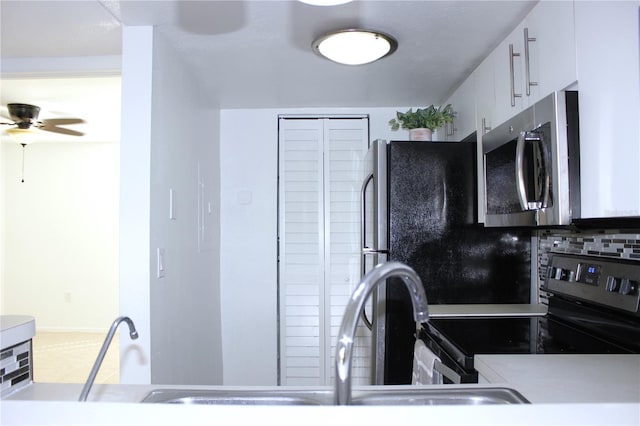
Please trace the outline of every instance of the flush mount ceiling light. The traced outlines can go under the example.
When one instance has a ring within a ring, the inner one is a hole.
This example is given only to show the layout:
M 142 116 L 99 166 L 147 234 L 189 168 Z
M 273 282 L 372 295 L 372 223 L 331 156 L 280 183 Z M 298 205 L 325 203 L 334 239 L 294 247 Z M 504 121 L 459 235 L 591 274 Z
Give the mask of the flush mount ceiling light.
M 331 6 L 343 4 L 351 2 L 351 0 L 298 0 L 301 2 L 312 5 L 319 6 Z
M 315 52 L 324 57 L 335 62 L 348 65 L 359 65 L 369 63 L 377 60 L 389 55 L 395 51 L 397 47 L 397 41 L 392 37 L 386 34 L 380 32 L 360 29 L 345 29 L 326 34 L 315 40 L 312 45 Z

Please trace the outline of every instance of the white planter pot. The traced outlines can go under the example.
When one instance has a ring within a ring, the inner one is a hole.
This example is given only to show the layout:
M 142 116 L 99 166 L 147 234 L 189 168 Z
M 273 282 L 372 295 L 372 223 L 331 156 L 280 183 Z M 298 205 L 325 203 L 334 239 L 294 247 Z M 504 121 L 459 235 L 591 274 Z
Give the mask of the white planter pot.
M 431 141 L 432 139 L 432 132 L 430 129 L 424 128 L 417 128 L 413 129 L 409 129 L 409 136 L 411 141 Z

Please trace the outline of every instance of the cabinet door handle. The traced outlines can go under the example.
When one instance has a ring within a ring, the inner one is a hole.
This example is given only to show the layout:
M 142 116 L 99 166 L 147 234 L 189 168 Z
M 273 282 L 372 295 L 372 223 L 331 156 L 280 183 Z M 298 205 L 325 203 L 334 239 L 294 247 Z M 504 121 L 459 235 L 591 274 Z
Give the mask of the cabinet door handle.
M 515 98 L 522 97 L 522 94 L 515 94 L 515 81 L 514 62 L 514 58 L 520 56 L 520 53 L 515 53 L 514 51 L 513 44 L 509 44 L 509 52 L 510 74 L 510 78 L 511 100 L 511 106 L 515 108 Z
M 482 120 L 482 134 L 486 134 L 487 132 L 491 130 L 491 127 L 486 125 L 486 118 L 483 117 Z
M 457 129 L 455 127 L 455 118 L 456 114 L 454 111 L 453 116 L 453 118 L 451 122 L 445 124 L 445 136 L 449 137 L 450 136 L 454 136 L 455 133 Z
M 529 37 L 528 28 L 524 28 L 524 38 L 525 60 L 525 69 L 526 81 L 525 85 L 526 91 L 526 95 L 530 97 L 531 90 L 531 86 L 537 86 L 538 84 L 537 82 L 531 81 L 530 74 L 530 57 L 529 42 L 536 42 L 536 37 Z

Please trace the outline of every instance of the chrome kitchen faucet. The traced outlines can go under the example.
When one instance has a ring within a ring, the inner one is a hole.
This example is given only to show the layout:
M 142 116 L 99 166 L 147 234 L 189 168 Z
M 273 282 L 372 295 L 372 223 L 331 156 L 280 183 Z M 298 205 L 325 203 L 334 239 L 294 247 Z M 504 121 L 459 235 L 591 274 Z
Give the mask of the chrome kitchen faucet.
M 129 317 L 121 316 L 116 319 L 112 324 L 94 364 L 81 393 L 79 400 L 81 402 L 86 401 L 89 392 L 94 382 L 96 376 L 112 340 L 117 328 L 121 322 L 126 322 L 129 328 L 129 334 L 131 339 L 134 340 L 139 337 L 133 322 Z
M 335 359 L 336 374 L 335 401 L 336 405 L 347 405 L 351 403 L 351 364 L 353 347 L 358 319 L 366 301 L 377 286 L 388 278 L 395 276 L 402 278 L 411 296 L 415 320 L 418 327 L 429 320 L 428 303 L 421 280 L 415 271 L 408 266 L 399 262 L 389 262 L 378 265 L 364 276 L 352 294 L 347 304 L 338 335 Z

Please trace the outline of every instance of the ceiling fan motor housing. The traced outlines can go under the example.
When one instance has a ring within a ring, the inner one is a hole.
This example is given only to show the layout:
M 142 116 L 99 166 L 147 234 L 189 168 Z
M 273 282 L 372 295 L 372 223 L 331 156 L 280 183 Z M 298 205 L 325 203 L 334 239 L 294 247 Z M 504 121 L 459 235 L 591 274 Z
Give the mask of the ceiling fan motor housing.
M 18 103 L 8 103 L 7 106 L 9 114 L 11 118 L 20 129 L 28 129 L 37 121 L 40 110 L 40 107 L 33 105 Z

